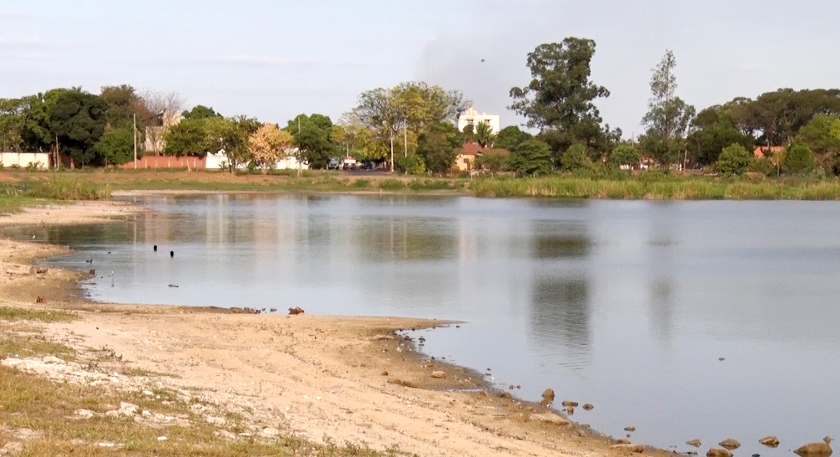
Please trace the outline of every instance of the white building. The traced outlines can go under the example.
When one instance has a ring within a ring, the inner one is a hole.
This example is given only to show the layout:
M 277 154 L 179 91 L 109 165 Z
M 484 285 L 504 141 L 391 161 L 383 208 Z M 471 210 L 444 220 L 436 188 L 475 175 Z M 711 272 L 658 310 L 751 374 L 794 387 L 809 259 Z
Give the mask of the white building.
M 39 169 L 43 169 L 52 168 L 51 154 L 46 152 L 17 152 L 5 151 L 0 154 L 0 166 L 5 167 L 22 167 L 20 168 L 33 167 Z
M 470 107 L 458 117 L 458 129 L 462 132 L 467 125 L 473 125 L 473 130 L 480 122 L 487 122 L 492 129 L 492 133 L 498 133 L 500 130 L 500 116 L 494 114 L 480 113 L 472 107 Z

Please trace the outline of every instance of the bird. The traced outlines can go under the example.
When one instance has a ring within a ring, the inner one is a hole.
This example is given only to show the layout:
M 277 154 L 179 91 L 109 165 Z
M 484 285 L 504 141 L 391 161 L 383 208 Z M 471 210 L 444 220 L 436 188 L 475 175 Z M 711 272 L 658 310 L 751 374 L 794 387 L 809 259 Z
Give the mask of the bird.
M 170 251 L 170 257 L 173 258 L 174 258 L 174 251 Z
M 157 245 L 154 245 L 153 248 L 154 252 L 157 252 L 158 248 Z
M 87 259 L 86 262 L 87 263 L 92 263 L 93 261 L 92 257 L 91 259 Z
M 485 61 L 486 60 L 482 58 L 481 61 L 481 63 L 484 63 Z

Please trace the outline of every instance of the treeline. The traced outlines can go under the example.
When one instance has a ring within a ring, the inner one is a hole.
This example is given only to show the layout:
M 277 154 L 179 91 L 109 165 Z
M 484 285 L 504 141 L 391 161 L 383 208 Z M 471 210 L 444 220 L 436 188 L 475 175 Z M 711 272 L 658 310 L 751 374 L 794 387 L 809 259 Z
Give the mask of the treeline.
M 610 95 L 609 90 L 591 80 L 591 64 L 597 46 L 593 40 L 570 37 L 559 43 L 542 44 L 526 56 L 532 79 L 524 86 L 510 88 L 511 110 L 523 116 L 532 134 L 513 125 L 495 133 L 484 123 L 460 131 L 455 127 L 458 116 L 470 105 L 459 91 L 415 81 L 361 93 L 357 104 L 335 123 L 326 114 L 300 114 L 282 126 L 243 116 L 226 117 L 201 104 L 183 112 L 184 102 L 178 94 L 149 91 L 139 93 L 129 85 L 103 87 L 98 95 L 77 88 L 53 90 L 17 99 L 0 99 L 0 131 L 4 150 L 57 151 L 78 166 L 117 164 L 132 160 L 135 137 L 140 145 L 140 154 L 203 155 L 209 152 L 224 152 L 231 170 L 246 162 L 266 170 L 283 157 L 292 154 L 312 168 L 324 168 L 331 159 L 347 155 L 361 161 L 380 162 L 410 174 L 449 173 L 464 142 L 477 142 L 482 152 L 475 166 L 488 171 L 506 171 L 522 177 L 569 171 L 608 172 L 621 168 L 691 168 L 730 174 L 746 173 L 840 175 L 840 89 L 776 90 L 751 99 L 742 97 L 698 111 L 677 95 L 676 58 L 670 50 L 653 69 L 648 109 L 641 122 L 645 130 L 638 138 L 623 140 L 621 130 L 604 123 L 595 102 Z M 758 158 L 752 151 L 760 146 Z

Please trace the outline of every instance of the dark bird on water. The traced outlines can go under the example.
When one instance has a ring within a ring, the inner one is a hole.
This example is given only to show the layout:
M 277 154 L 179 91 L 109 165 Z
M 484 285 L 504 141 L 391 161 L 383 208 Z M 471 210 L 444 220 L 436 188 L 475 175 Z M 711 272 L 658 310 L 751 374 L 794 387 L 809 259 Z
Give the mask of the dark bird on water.
M 154 245 L 153 248 L 154 252 L 157 252 L 158 248 L 157 245 Z
M 174 251 L 170 251 L 170 257 L 174 258 Z

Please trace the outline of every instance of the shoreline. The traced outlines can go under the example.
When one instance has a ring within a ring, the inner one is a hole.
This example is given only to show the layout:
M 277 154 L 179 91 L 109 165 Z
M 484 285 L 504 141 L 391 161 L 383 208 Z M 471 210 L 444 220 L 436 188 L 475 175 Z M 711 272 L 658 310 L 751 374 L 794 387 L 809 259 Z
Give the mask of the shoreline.
M 627 447 L 582 425 L 574 424 L 545 406 L 512 398 L 508 392 L 491 389 L 478 372 L 430 359 L 416 351 L 413 342 L 402 340 L 396 332 L 408 328 L 434 328 L 449 321 L 387 317 L 286 316 L 237 314 L 223 308 L 95 303 L 76 293 L 83 272 L 52 268 L 44 274 L 25 274 L 36 260 L 68 251 L 64 248 L 47 244 L 2 239 L 3 306 L 32 309 L 70 310 L 81 316 L 76 322 L 48 324 L 43 332 L 52 340 L 70 342 L 80 350 L 105 346 L 125 357 L 136 369 L 163 374 L 154 381 L 182 389 L 199 389 L 229 409 L 248 404 L 257 425 L 281 422 L 287 430 L 317 442 L 328 436 L 340 442 L 365 443 L 380 450 L 396 444 L 401 451 L 423 455 L 625 455 L 642 450 L 647 455 L 663 455 L 672 453 L 647 447 Z M 31 209 L 0 219 L 0 225 L 101 223 L 117 222 L 146 208 L 115 202 L 96 203 Z M 432 377 L 432 372 L 443 372 L 443 377 Z M 39 296 L 47 303 L 34 303 Z

